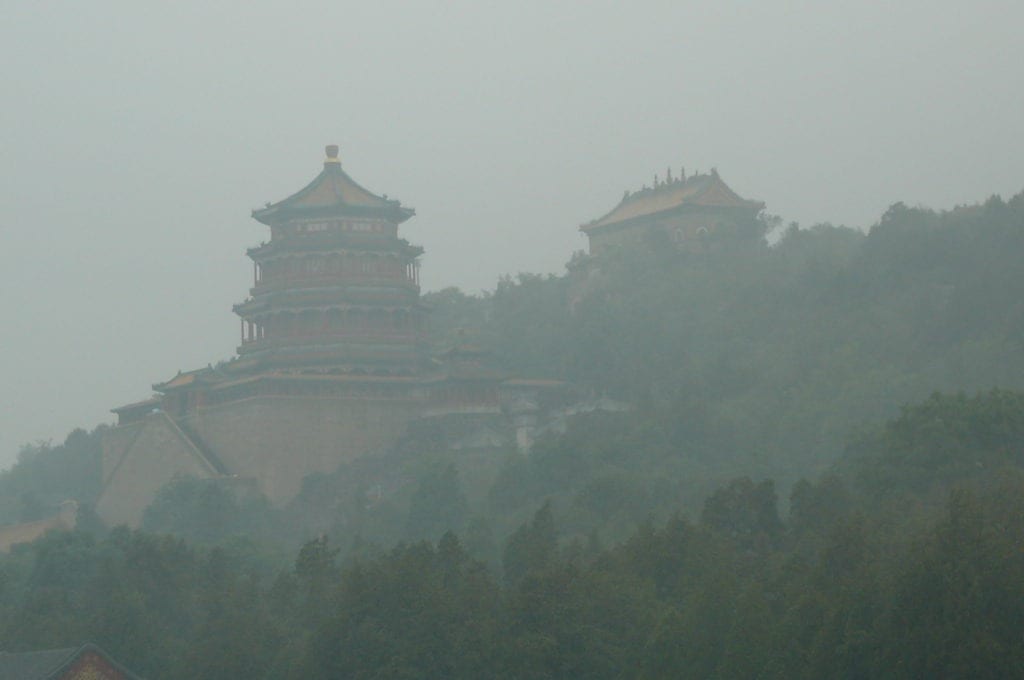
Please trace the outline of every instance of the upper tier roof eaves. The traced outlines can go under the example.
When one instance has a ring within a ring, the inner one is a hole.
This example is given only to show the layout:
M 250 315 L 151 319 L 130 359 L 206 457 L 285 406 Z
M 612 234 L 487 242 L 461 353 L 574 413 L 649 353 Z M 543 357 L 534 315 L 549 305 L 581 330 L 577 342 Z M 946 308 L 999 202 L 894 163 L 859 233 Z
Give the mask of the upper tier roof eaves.
M 758 212 L 765 206 L 759 201 L 743 199 L 723 182 L 716 171 L 709 174 L 695 175 L 688 178 L 664 182 L 652 188 L 647 187 L 631 194 L 627 192 L 619 204 L 604 216 L 580 226 L 580 230 L 585 232 L 643 217 L 654 215 L 687 206 L 714 208 L 740 208 Z
M 304 253 L 313 250 L 338 250 L 385 254 L 397 252 L 418 258 L 424 251 L 421 246 L 411 244 L 405 239 L 380 240 L 373 235 L 349 234 L 313 233 L 294 239 L 272 240 L 247 249 L 246 254 L 251 258 L 259 257 L 279 253 Z
M 337 159 L 328 158 L 323 170 L 305 187 L 289 197 L 252 212 L 253 219 L 269 225 L 280 222 L 292 217 L 345 214 L 363 216 L 382 216 L 401 223 L 415 214 L 415 210 L 401 206 L 400 201 L 378 196 L 361 186 L 345 173 Z

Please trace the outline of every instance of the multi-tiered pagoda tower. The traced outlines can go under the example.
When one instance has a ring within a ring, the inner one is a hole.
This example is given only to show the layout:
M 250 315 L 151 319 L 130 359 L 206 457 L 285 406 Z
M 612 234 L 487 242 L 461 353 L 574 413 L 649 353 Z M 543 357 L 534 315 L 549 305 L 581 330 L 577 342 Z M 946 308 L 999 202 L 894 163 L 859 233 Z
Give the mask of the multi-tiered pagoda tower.
M 308 474 L 333 472 L 344 461 L 387 451 L 416 419 L 431 419 L 434 430 L 446 432 L 453 450 L 493 452 L 490 447 L 528 447 L 542 412 L 557 402 L 561 383 L 545 380 L 519 380 L 489 366 L 482 353 L 462 347 L 433 358 L 427 357 L 422 336 L 424 313 L 419 296 L 418 259 L 423 250 L 399 237 L 399 228 L 415 211 L 360 187 L 342 168 L 336 146 L 331 145 L 321 173 L 301 191 L 252 213 L 255 219 L 270 227 L 270 240 L 247 251 L 254 264 L 254 284 L 247 299 L 233 308 L 241 319 L 241 343 L 234 359 L 183 373 L 153 386 L 157 394 L 150 399 L 117 408 L 118 424 L 104 436 L 103 465 L 104 488 L 95 508 L 106 522 L 136 524 L 161 487 L 179 474 L 251 485 L 277 504 L 295 498 Z
M 421 370 L 420 333 L 423 315 L 419 302 L 418 259 L 423 250 L 398 237 L 398 226 L 415 213 L 398 201 L 375 195 L 352 180 L 341 167 L 337 146 L 328 146 L 324 169 L 308 186 L 284 200 L 253 212 L 253 218 L 271 227 L 270 241 L 247 251 L 254 264 L 254 286 L 249 299 L 234 308 L 242 320 L 242 343 L 238 350 L 238 368 L 360 375 L 414 375 Z
M 428 365 L 421 338 L 422 316 L 417 261 L 423 250 L 399 237 L 398 229 L 415 211 L 358 185 L 342 168 L 336 146 L 328 146 L 323 169 L 303 190 L 253 213 L 253 218 L 270 227 L 270 240 L 247 251 L 254 264 L 254 283 L 248 299 L 233 308 L 241 318 L 242 339 L 235 359 L 181 374 L 153 386 L 157 393 L 152 399 L 118 408 L 119 425 L 104 440 L 105 489 L 97 508 L 107 521 L 136 521 L 157 490 L 176 474 L 249 480 L 274 502 L 285 502 L 297 493 L 306 474 L 333 471 L 341 462 L 386 449 L 420 413 L 437 379 L 424 383 Z

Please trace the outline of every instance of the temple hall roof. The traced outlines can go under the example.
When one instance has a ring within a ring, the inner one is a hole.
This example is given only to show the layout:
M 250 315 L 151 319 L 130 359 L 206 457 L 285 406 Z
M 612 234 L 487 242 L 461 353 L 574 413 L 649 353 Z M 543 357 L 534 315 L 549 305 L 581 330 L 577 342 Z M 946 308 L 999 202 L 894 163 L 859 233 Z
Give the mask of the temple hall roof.
M 66 664 L 67 660 L 78 651 L 78 647 L 17 653 L 0 653 L 0 680 L 48 679 Z
M 402 207 L 399 201 L 376 195 L 355 182 L 342 168 L 336 145 L 328 145 L 326 149 L 326 157 L 323 170 L 305 187 L 291 196 L 253 212 L 253 218 L 265 224 L 270 224 L 294 217 L 306 215 L 313 216 L 343 214 L 385 216 L 400 222 L 414 215 L 414 209 Z
M 207 374 L 212 373 L 212 368 L 208 367 L 184 372 L 179 371 L 177 375 L 167 381 L 153 385 L 153 389 L 159 392 L 164 392 L 171 390 L 188 387 L 194 387 L 198 385 Z
M 632 193 L 626 192 L 621 202 L 607 214 L 580 227 L 585 232 L 636 219 L 655 215 L 690 206 L 708 208 L 745 209 L 757 212 L 765 206 L 762 202 L 744 199 L 725 184 L 716 171 L 712 170 L 710 174 L 696 174 L 688 178 L 680 177 L 674 180 L 669 174 L 664 181 Z
M 112 680 L 139 680 L 137 676 L 122 666 L 96 645 L 89 643 L 78 647 L 15 653 L 0 652 L 0 680 L 63 680 L 67 678 L 108 678 Z

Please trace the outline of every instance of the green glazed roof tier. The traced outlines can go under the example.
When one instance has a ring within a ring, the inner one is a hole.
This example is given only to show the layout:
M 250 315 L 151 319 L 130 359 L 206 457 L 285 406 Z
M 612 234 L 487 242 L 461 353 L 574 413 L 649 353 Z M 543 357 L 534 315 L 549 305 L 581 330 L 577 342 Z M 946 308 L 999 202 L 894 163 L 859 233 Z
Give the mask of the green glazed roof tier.
M 376 195 L 355 182 L 341 167 L 337 146 L 327 146 L 327 155 L 322 172 L 303 189 L 280 201 L 253 211 L 252 216 L 262 223 L 269 225 L 279 225 L 291 219 L 325 216 L 381 217 L 395 223 L 404 222 L 415 214 L 414 209 L 401 206 L 400 201 Z

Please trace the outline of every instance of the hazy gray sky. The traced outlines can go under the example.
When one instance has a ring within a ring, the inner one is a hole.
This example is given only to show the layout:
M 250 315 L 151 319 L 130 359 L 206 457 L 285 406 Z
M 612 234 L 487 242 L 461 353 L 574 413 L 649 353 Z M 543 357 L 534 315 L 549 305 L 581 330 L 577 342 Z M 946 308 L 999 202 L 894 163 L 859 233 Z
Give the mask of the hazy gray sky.
M 824 220 L 867 228 L 895 200 L 942 208 L 1024 190 L 1024 3 L 1016 2 L 429 2 L 17 2 L 0 3 L 0 151 L 2 375 L 0 466 L 12 461 L 21 443 L 62 438 L 71 428 L 111 421 L 108 408 L 149 396 L 151 383 L 231 355 L 239 337 L 231 305 L 245 298 L 252 270 L 243 250 L 268 236 L 248 212 L 300 188 L 321 169 L 323 145 L 338 142 L 345 169 L 363 185 L 417 208 L 403 233 L 425 247 L 424 288 L 489 289 L 503 272 L 557 272 L 583 241 L 576 229 L 669 166 L 705 170 L 714 165 L 739 194 L 765 201 L 770 212 L 806 225 Z

